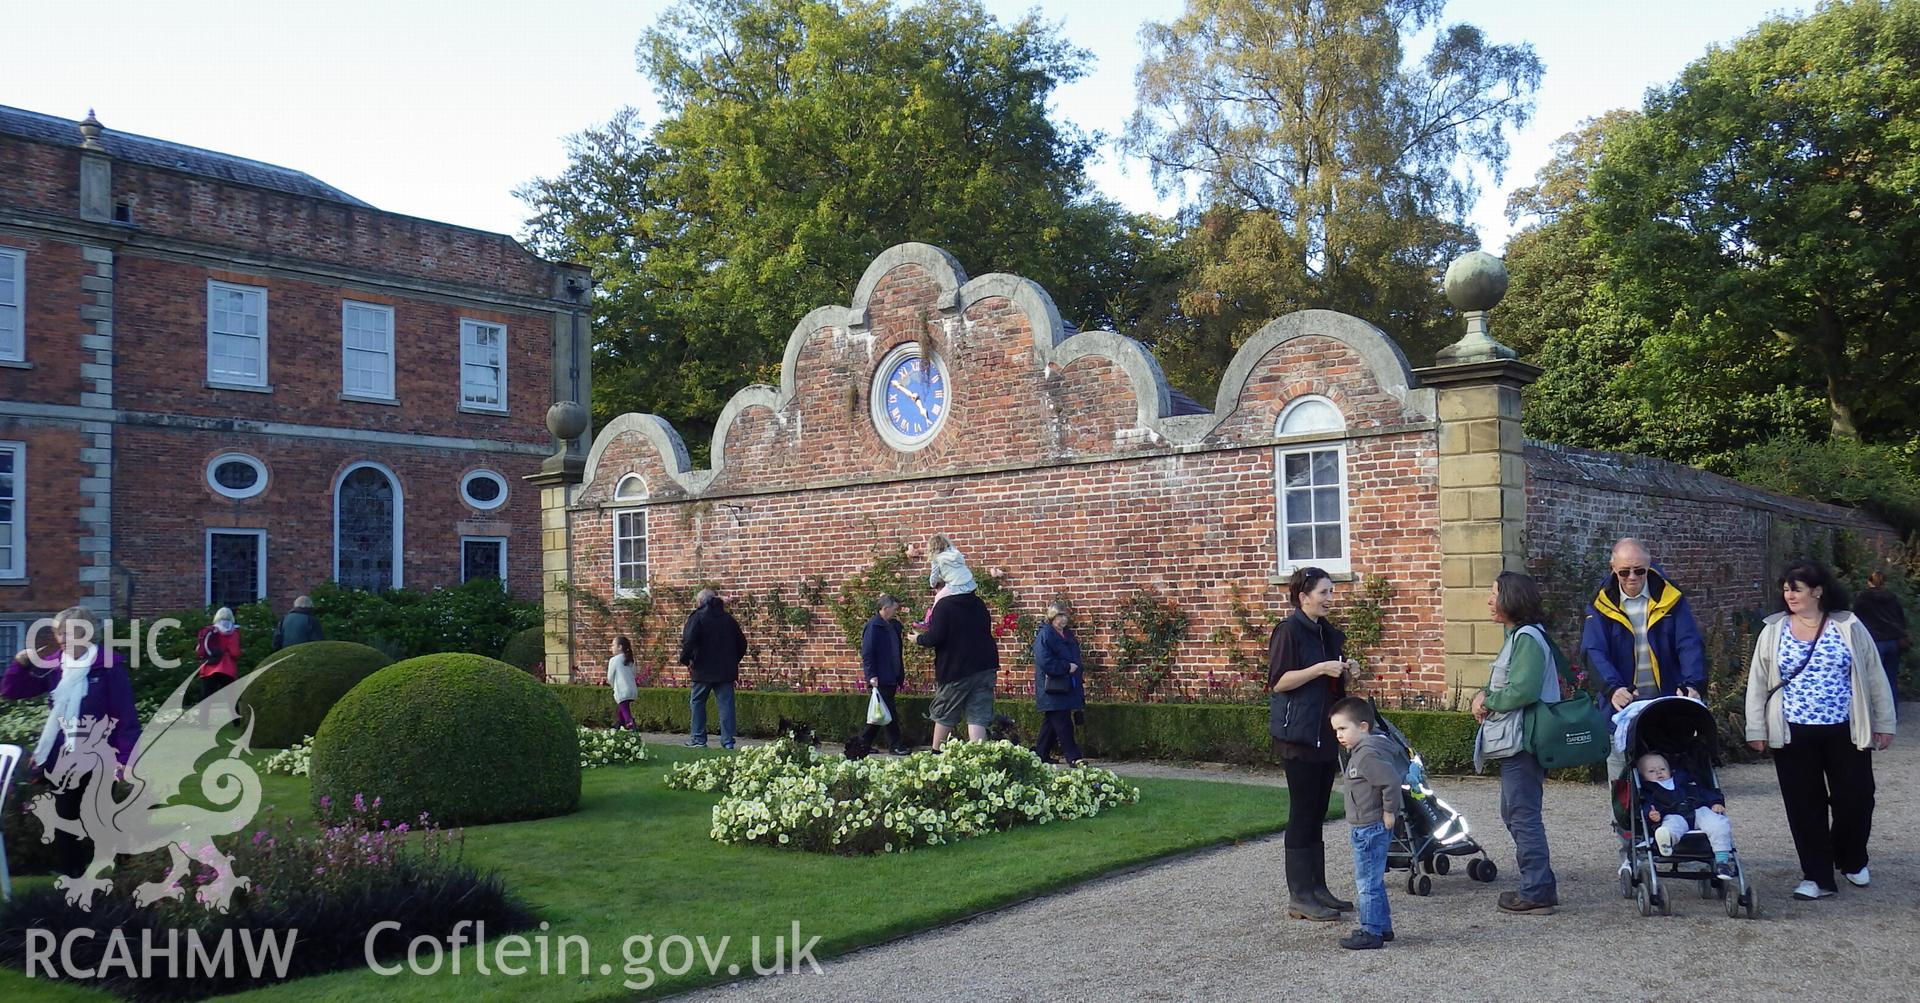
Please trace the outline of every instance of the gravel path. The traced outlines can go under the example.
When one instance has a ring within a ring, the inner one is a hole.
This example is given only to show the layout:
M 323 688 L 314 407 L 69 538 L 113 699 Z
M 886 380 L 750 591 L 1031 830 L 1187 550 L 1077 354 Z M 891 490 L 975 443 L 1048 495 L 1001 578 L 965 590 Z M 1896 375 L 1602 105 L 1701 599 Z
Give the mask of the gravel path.
M 1873 887 L 1810 904 L 1789 898 L 1799 876 L 1770 764 L 1731 767 L 1720 772 L 1741 853 L 1761 898 L 1760 920 L 1728 919 L 1719 900 L 1699 900 L 1689 883 L 1676 888 L 1673 917 L 1641 918 L 1614 883 L 1617 860 L 1604 792 L 1596 786 L 1551 784 L 1544 804 L 1563 906 L 1554 916 L 1510 916 L 1496 911 L 1495 894 L 1513 886 L 1513 846 L 1498 819 L 1498 784 L 1490 778 L 1442 778 L 1439 793 L 1465 813 L 1502 874 L 1492 886 L 1469 881 L 1460 869 L 1434 880 L 1434 895 L 1416 899 L 1388 880 L 1398 940 L 1379 952 L 1346 952 L 1334 944 L 1352 925 L 1285 920 L 1282 847 L 1277 837 L 1192 855 L 821 963 L 825 972 L 740 982 L 680 998 L 703 1000 L 827 1000 L 940 996 L 1002 1000 L 1170 1000 L 1350 998 L 1360 990 L 1384 999 L 1550 999 L 1578 992 L 1587 1000 L 1760 999 L 1911 999 L 1920 991 L 1920 807 L 1912 777 L 1920 756 L 1910 734 L 1875 759 L 1880 790 L 1872 845 Z M 1103 763 L 1125 773 L 1271 783 L 1274 777 L 1249 770 Z M 1329 885 L 1344 895 L 1352 888 L 1345 822 L 1327 825 Z

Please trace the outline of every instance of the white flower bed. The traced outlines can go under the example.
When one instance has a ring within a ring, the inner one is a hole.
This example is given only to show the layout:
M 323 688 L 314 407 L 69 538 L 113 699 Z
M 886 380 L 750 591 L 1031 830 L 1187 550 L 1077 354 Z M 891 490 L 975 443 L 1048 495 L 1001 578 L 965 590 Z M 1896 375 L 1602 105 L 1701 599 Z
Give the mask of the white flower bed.
M 711 836 L 721 842 L 766 844 L 820 852 L 863 854 L 947 843 L 1023 825 L 1086 817 L 1139 800 L 1139 790 L 1107 770 L 1094 768 L 1055 770 L 1027 749 L 1003 741 L 983 743 L 949 742 L 942 754 L 920 753 L 902 758 L 868 757 L 854 762 L 786 739 L 736 754 L 676 765 L 665 781 L 670 787 L 726 794 L 713 810 Z
M 582 727 L 578 729 L 581 769 L 640 763 L 648 758 L 644 739 L 636 732 L 617 730 L 601 730 Z M 260 768 L 264 773 L 302 776 L 309 775 L 312 737 L 261 761 Z

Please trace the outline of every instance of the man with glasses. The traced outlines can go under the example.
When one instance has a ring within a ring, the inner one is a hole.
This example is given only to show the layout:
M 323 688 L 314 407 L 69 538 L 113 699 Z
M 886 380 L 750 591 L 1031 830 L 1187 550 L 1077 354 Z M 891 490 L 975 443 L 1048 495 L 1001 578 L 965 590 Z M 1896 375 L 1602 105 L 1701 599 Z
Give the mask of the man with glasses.
M 1707 666 L 1701 634 L 1684 593 L 1654 566 L 1647 546 L 1640 540 L 1624 537 L 1612 548 L 1611 573 L 1588 609 L 1581 645 L 1589 664 L 1602 680 L 1602 694 L 1617 712 L 1635 701 L 1676 694 L 1701 700 L 1707 679 Z

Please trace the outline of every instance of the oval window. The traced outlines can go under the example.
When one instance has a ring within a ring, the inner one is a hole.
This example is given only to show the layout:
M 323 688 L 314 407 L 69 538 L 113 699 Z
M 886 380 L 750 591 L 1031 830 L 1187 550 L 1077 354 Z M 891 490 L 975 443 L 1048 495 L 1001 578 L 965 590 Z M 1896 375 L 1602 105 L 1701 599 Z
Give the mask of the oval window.
M 462 480 L 460 488 L 463 499 L 468 505 L 481 510 L 490 510 L 500 507 L 506 500 L 508 491 L 506 482 L 501 475 L 489 470 L 479 470 L 468 473 Z
M 244 454 L 225 454 L 215 458 L 208 464 L 207 479 L 209 486 L 216 492 L 226 497 L 237 499 L 251 498 L 261 493 L 265 488 L 268 480 L 266 467 L 258 459 Z

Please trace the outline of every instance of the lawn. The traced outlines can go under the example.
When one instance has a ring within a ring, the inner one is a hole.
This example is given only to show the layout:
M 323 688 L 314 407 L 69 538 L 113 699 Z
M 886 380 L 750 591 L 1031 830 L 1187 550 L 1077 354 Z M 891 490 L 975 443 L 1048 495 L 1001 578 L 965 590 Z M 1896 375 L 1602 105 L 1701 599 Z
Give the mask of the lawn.
M 466 859 L 502 872 L 511 891 L 534 906 L 551 928 L 524 932 L 547 937 L 552 952 L 546 974 L 541 974 L 537 939 L 524 976 L 476 973 L 474 947 L 461 952 L 459 975 L 450 974 L 451 959 L 437 976 L 383 975 L 367 969 L 339 972 L 249 992 L 229 999 L 308 1001 L 421 1000 L 600 1000 L 658 996 L 728 979 L 728 967 L 753 972 L 752 937 L 762 939 L 761 967 L 771 967 L 774 937 L 819 939 L 811 954 L 820 959 L 952 921 L 1157 857 L 1277 831 L 1285 816 L 1285 791 L 1261 786 L 1154 779 L 1138 779 L 1142 800 L 1097 818 L 1031 827 L 946 846 L 872 857 L 848 858 L 718 844 L 708 837 L 714 794 L 666 790 L 661 782 L 666 764 L 701 753 L 657 748 L 653 764 L 586 771 L 580 811 L 566 817 L 467 829 Z M 0 996 L 9 999 L 106 999 L 100 995 L 27 980 L 15 970 L 0 971 Z M 300 778 L 266 777 L 265 801 L 290 817 L 306 815 L 306 783 Z M 560 936 L 584 936 L 588 962 L 572 947 L 560 972 Z M 706 958 L 698 946 L 665 945 L 672 936 L 705 939 Z M 651 935 L 654 954 L 627 938 Z M 491 932 L 489 966 L 502 933 Z

